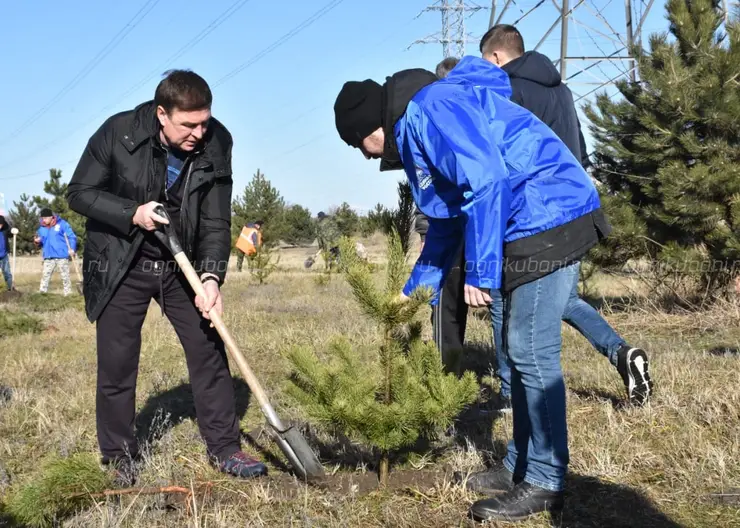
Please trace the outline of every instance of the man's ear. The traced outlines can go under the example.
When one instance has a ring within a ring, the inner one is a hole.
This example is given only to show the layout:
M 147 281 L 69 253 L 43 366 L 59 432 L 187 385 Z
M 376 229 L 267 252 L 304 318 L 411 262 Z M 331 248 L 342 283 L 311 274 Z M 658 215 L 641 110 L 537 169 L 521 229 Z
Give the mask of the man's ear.
M 157 116 L 161 126 L 165 126 L 165 121 L 167 118 L 167 113 L 165 109 L 160 105 L 158 105 L 156 110 Z

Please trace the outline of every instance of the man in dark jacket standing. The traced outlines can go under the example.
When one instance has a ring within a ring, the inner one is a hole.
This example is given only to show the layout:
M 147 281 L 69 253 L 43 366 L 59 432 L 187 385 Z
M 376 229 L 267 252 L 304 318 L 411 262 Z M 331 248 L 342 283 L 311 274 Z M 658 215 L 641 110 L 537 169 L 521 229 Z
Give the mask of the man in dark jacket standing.
M 511 100 L 530 111 L 552 129 L 584 166 L 589 165 L 586 149 L 571 91 L 562 81 L 560 75 L 548 57 L 535 51 L 525 52 L 523 39 L 519 31 L 512 25 L 497 25 L 490 29 L 481 39 L 480 50 L 483 58 L 500 67 L 509 75 L 512 91 Z M 630 403 L 641 406 L 648 400 L 653 390 L 653 383 L 649 375 L 648 358 L 644 350 L 630 346 L 615 331 L 596 309 L 579 297 L 576 283 L 571 294 L 562 318 L 587 338 L 592 345 L 611 362 L 622 378 Z M 502 396 L 506 399 L 510 397 L 511 371 L 503 347 L 501 336 L 503 327 L 501 297 L 494 294 L 494 302 L 491 309 L 497 353 L 498 372 L 502 386 Z M 607 222 L 601 217 L 602 224 Z
M 227 129 L 211 115 L 212 94 L 206 81 L 193 72 L 180 70 L 170 72 L 158 85 L 154 99 L 108 119 L 90 139 L 71 180 L 67 196 L 71 209 L 87 217 L 87 241 L 84 252 L 84 289 L 87 317 L 96 324 L 98 368 L 96 408 L 98 440 L 104 464 L 110 465 L 118 472 L 119 482 L 129 484 L 134 478 L 139 449 L 134 433 L 135 391 L 141 344 L 141 330 L 151 298 L 156 300 L 174 327 L 185 351 L 199 428 L 212 461 L 225 473 L 245 478 L 266 474 L 265 465 L 241 452 L 239 424 L 235 409 L 234 392 L 223 342 L 208 322 L 210 311 L 222 312 L 221 288 L 226 272 L 230 250 L 232 176 L 231 161 L 232 139 Z M 152 233 L 167 220 L 153 212 L 159 204 L 165 207 L 185 252 L 203 281 L 207 297 L 196 297 L 169 252 Z

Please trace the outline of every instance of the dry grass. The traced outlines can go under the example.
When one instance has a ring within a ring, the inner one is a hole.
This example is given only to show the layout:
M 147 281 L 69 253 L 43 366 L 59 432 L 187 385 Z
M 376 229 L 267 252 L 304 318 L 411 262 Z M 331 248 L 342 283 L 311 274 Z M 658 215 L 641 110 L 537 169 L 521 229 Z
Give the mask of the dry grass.
M 740 527 L 740 504 L 715 500 L 711 495 L 740 487 L 740 310 L 734 305 L 697 315 L 667 315 L 635 306 L 628 312 L 607 311 L 610 322 L 632 343 L 648 349 L 658 392 L 651 406 L 640 410 L 622 406 L 623 387 L 613 368 L 570 328 L 564 328 L 563 364 L 567 382 L 571 461 L 566 510 L 561 518 L 539 517 L 519 525 L 529 528 L 550 526 L 587 527 Z M 454 438 L 444 438 L 428 453 L 413 454 L 396 467 L 397 486 L 385 493 L 367 493 L 373 461 L 352 445 L 321 459 L 337 479 L 336 489 L 314 489 L 294 481 L 282 471 L 278 452 L 263 438 L 257 439 L 271 463 L 271 477 L 247 484 L 223 477 L 209 467 L 196 427 L 183 354 L 173 330 L 154 305 L 145 324 L 137 397 L 141 432 L 150 439 L 141 486 L 176 485 L 193 489 L 192 496 L 144 496 L 102 500 L 65 522 L 65 526 L 90 527 L 368 526 L 467 526 L 466 510 L 475 497 L 452 483 L 452 471 L 477 471 L 485 458 L 501 456 L 511 429 L 510 418 L 496 414 L 484 400 L 462 416 Z M 12 400 L 0 404 L 0 494 L 32 478 L 34 467 L 51 454 L 96 453 L 94 330 L 76 304 L 49 312 L 35 310 L 46 328 L 42 333 L 0 337 L 0 384 L 13 387 Z M 323 285 L 316 284 L 321 265 L 307 272 L 301 264 L 312 249 L 284 249 L 280 269 L 261 287 L 252 284 L 247 273 L 232 273 L 226 289 L 227 322 L 284 419 L 300 420 L 303 416 L 282 393 L 289 366 L 282 352 L 294 344 L 322 347 L 339 333 L 361 344 L 376 341 L 372 326 L 359 314 L 340 276 Z M 470 318 L 468 362 L 485 375 L 491 358 L 489 326 L 483 318 Z M 264 422 L 243 381 L 235 380 L 243 430 L 253 435 Z M 38 272 L 18 273 L 20 291 L 33 292 L 38 288 Z M 617 296 L 629 293 L 611 280 L 597 284 L 603 295 Z M 382 264 L 381 245 L 370 244 L 371 260 Z M 12 301 L 0 309 L 27 310 Z M 62 289 L 55 275 L 53 288 Z

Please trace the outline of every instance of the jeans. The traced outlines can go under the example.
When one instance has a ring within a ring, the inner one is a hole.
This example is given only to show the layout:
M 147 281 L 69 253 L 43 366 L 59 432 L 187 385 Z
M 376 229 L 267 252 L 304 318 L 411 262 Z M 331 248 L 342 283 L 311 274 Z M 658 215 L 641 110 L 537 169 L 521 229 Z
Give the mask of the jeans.
M 9 257 L 8 255 L 3 256 L 5 257 L 0 257 L 0 269 L 4 278 L 8 292 L 12 289 L 13 282 L 13 278 L 11 272 Z
M 572 264 L 537 280 L 521 286 L 504 295 L 503 350 L 506 354 L 511 372 L 511 390 L 513 421 L 513 433 L 504 462 L 506 468 L 532 485 L 556 492 L 562 490 L 569 460 L 567 436 L 565 387 L 560 361 L 561 343 L 561 321 L 571 294 L 579 276 L 579 264 Z
M 627 343 L 615 331 L 596 309 L 579 297 L 578 292 L 578 281 L 575 281 L 563 314 L 563 320 L 582 334 L 592 345 L 596 350 L 609 359 L 610 363 L 616 367 L 617 363 L 617 352 Z M 511 398 L 511 372 L 506 356 L 502 351 L 503 303 L 501 293 L 497 291 L 492 291 L 493 302 L 490 308 L 493 330 L 493 338 L 496 351 L 496 359 L 498 371 L 498 376 L 501 382 L 501 396 Z M 581 264 L 576 264 L 579 268 Z

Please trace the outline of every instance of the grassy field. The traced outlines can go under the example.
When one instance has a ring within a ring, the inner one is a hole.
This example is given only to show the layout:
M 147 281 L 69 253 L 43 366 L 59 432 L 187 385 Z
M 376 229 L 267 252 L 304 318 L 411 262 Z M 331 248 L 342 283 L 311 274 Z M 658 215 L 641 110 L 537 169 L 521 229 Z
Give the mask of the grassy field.
M 372 459 L 356 445 L 317 440 L 326 470 L 334 476 L 323 490 L 305 486 L 288 475 L 278 453 L 261 432 L 264 421 L 257 404 L 250 404 L 249 390 L 236 374 L 237 404 L 247 448 L 270 462 L 270 477 L 246 484 L 220 475 L 208 465 L 197 429 L 183 352 L 170 325 L 154 304 L 145 323 L 137 394 L 139 435 L 148 441 L 141 486 L 175 485 L 191 489 L 193 493 L 101 499 L 92 507 L 63 522 L 67 527 L 148 527 L 323 526 L 373 527 L 468 526 L 467 507 L 477 498 L 453 484 L 453 473 L 480 470 L 486 460 L 502 456 L 511 430 L 510 416 L 495 412 L 496 383 L 490 379 L 491 339 L 488 321 L 480 315 L 470 318 L 466 364 L 482 376 L 481 400 L 461 417 L 452 434 L 444 435 L 425 452 L 409 453 L 393 467 L 390 490 L 378 493 Z M 518 525 L 525 527 L 740 527 L 740 336 L 740 306 L 726 305 L 707 313 L 666 315 L 648 308 L 650 299 L 639 300 L 627 310 L 605 309 L 609 320 L 630 342 L 649 350 L 657 393 L 649 407 L 638 409 L 623 406 L 623 386 L 614 369 L 579 335 L 564 325 L 563 365 L 567 384 L 571 462 L 565 511 L 561 517 L 540 516 Z M 0 498 L 13 487 L 33 479 L 40 460 L 82 452 L 96 455 L 94 326 L 86 322 L 79 297 L 68 304 L 52 296 L 43 300 L 31 294 L 38 289 L 39 274 L 32 258 L 19 265 L 18 288 L 24 295 L 0 298 L 0 313 L 16 321 L 0 337 L 0 383 L 13 389 L 8 401 L 0 404 Z M 289 366 L 284 354 L 292 345 L 310 345 L 321 351 L 333 336 L 343 335 L 358 343 L 378 342 L 379 336 L 358 310 L 341 276 L 334 276 L 328 284 L 318 284 L 319 270 L 304 271 L 302 263 L 310 249 L 284 249 L 280 269 L 262 286 L 253 285 L 248 273 L 230 273 L 225 289 L 226 321 L 283 418 L 300 421 L 303 415 L 283 393 Z M 615 297 L 639 291 L 632 281 L 598 277 L 592 287 L 602 297 Z M 383 262 L 382 246 L 376 242 L 370 248 L 372 261 Z M 53 289 L 60 294 L 59 277 L 54 275 Z

